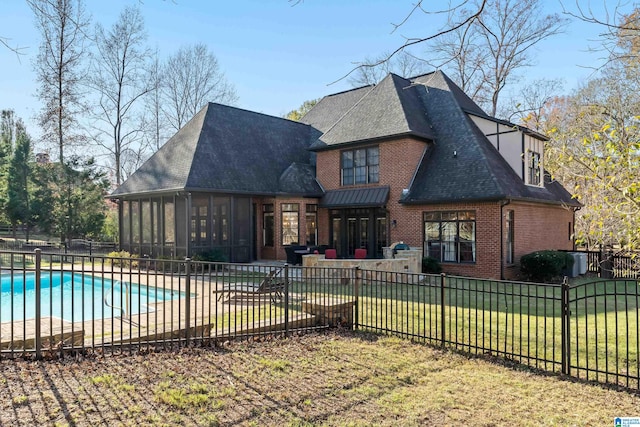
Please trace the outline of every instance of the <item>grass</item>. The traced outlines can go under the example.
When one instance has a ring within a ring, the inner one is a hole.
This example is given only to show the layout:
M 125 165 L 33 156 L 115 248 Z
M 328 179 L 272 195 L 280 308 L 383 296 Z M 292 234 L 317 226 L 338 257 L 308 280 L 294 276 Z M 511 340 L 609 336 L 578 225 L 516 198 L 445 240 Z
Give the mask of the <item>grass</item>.
M 397 338 L 343 331 L 319 335 L 313 334 L 288 339 L 246 343 L 231 343 L 219 349 L 190 348 L 175 352 L 161 352 L 130 356 L 120 355 L 76 361 L 0 361 L 0 376 L 7 384 L 0 389 L 0 425 L 159 425 L 337 426 L 400 425 L 404 426 L 443 425 L 595 426 L 611 424 L 616 416 L 635 416 L 640 405 L 640 396 L 553 376 L 538 375 L 521 368 L 515 368 L 428 347 Z
M 436 344 L 441 342 L 444 322 L 444 337 L 450 346 L 473 353 L 489 353 L 552 372 L 559 372 L 562 366 L 562 298 L 560 285 L 538 285 L 455 278 L 448 279 L 445 297 L 445 311 L 440 310 L 441 297 L 438 277 L 433 277 L 432 283 L 391 285 L 383 282 L 365 284 L 360 289 L 358 320 L 364 329 L 383 332 L 393 332 L 403 336 Z M 627 374 L 633 378 L 640 375 L 638 364 L 639 346 L 638 285 L 636 281 L 594 281 L 583 280 L 574 284 L 570 291 L 570 321 L 571 373 L 581 378 L 606 382 L 621 383 L 630 388 L 638 388 L 638 381 L 617 374 Z M 289 312 L 291 316 L 301 313 L 301 302 L 312 298 L 332 296 L 352 299 L 353 290 L 352 286 L 297 282 L 290 285 L 290 301 Z M 232 329 L 260 321 L 280 319 L 284 316 L 283 304 L 243 307 L 234 313 L 229 312 L 218 316 L 215 324 L 223 324 Z
M 389 286 L 378 284 L 362 286 L 360 302 L 360 323 L 374 330 L 394 330 L 405 336 L 427 337 L 427 341 L 438 342 L 442 336 L 442 324 L 444 319 L 445 340 L 461 350 L 507 356 L 542 369 L 555 371 L 561 368 L 562 328 L 560 287 L 554 286 L 484 281 L 458 278 L 449 283 L 446 289 L 444 318 L 440 306 L 440 287 L 408 285 Z M 573 374 L 601 381 L 621 381 L 633 388 L 639 387 L 637 381 L 630 382 L 625 378 L 608 375 L 604 372 L 624 372 L 637 377 L 639 348 L 638 283 L 634 281 L 600 281 L 596 283 L 584 283 L 570 290 L 570 340 Z M 602 371 L 596 374 L 587 369 Z

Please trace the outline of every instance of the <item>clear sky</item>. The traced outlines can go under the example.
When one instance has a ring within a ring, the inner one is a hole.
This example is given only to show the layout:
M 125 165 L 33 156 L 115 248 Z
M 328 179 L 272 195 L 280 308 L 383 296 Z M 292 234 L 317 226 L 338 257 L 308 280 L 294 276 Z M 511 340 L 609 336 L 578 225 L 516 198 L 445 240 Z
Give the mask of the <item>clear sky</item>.
M 203 42 L 214 52 L 229 81 L 235 85 L 239 98 L 238 107 L 279 116 L 299 106 L 303 101 L 351 88 L 346 79 L 330 85 L 351 70 L 354 62 L 392 50 L 403 42 L 403 36 L 418 36 L 437 31 L 445 17 L 418 15 L 392 35 L 392 24 L 400 22 L 411 8 L 413 0 L 306 0 L 294 6 L 287 0 L 86 0 L 86 6 L 93 19 L 108 27 L 114 22 L 123 7 L 130 4 L 139 5 L 145 18 L 149 45 L 159 50 L 161 57 L 168 56 L 182 45 Z M 38 50 L 39 38 L 31 11 L 24 0 L 2 0 L 0 19 L 0 36 L 11 38 L 11 43 L 25 48 L 20 58 L 6 49 L 0 47 L 0 109 L 11 108 L 27 122 L 29 132 L 35 136 L 39 134 L 32 118 L 41 106 L 35 96 L 37 86 L 31 64 Z M 593 25 L 574 21 L 566 26 L 566 32 L 539 45 L 535 52 L 537 66 L 522 71 L 523 81 L 543 77 L 565 79 L 565 90 L 570 90 L 593 72 L 587 66 L 597 65 L 600 55 L 586 52 L 601 29 Z M 546 12 L 563 12 L 559 0 L 545 0 Z M 448 2 L 435 0 L 429 3 L 444 7 Z

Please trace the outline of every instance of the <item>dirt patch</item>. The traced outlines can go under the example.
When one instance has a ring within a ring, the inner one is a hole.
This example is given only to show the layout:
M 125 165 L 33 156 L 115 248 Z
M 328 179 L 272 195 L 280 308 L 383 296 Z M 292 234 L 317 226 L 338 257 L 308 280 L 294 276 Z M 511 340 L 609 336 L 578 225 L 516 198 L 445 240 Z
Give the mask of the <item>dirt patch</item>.
M 127 354 L 46 361 L 3 360 L 0 364 L 0 425 L 76 425 L 81 426 L 114 425 L 292 425 L 612 425 L 614 416 L 640 416 L 640 397 L 595 386 L 564 381 L 556 377 L 540 376 L 393 338 L 349 332 L 333 332 L 280 339 L 233 343 L 217 348 L 194 348 L 131 355 Z

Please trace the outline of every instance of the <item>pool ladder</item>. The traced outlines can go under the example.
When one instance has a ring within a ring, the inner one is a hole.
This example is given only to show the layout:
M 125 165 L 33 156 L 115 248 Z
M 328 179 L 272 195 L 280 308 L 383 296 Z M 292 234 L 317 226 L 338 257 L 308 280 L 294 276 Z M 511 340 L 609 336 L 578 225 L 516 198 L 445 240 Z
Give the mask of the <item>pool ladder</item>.
M 108 307 L 121 312 L 121 318 L 130 322 L 130 300 L 129 287 L 126 282 L 115 281 L 113 285 L 104 292 L 104 304 Z M 109 297 L 112 292 L 113 288 L 119 284 L 123 293 L 124 291 L 124 307 L 115 306 L 112 302 L 109 301 Z

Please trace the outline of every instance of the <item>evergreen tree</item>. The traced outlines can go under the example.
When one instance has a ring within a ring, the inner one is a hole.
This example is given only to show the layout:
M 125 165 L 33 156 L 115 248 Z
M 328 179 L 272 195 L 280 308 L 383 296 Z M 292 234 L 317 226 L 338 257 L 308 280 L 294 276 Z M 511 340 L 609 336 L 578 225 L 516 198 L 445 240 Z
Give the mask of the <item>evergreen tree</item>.
M 93 160 L 84 161 L 72 156 L 65 164 L 52 163 L 37 165 L 34 175 L 35 187 L 32 208 L 34 220 L 43 232 L 61 235 L 61 240 L 69 242 L 73 237 L 91 238 L 99 236 L 104 222 L 106 205 L 104 198 L 108 187 L 108 183 L 103 172 L 97 168 Z
M 13 227 L 15 235 L 15 228 L 18 223 L 26 226 L 26 239 L 29 240 L 29 229 L 32 221 L 30 207 L 29 188 L 31 152 L 31 141 L 22 122 L 19 120 L 16 124 L 16 138 L 15 149 L 8 166 L 7 181 L 7 190 L 6 213 Z

